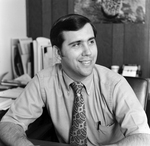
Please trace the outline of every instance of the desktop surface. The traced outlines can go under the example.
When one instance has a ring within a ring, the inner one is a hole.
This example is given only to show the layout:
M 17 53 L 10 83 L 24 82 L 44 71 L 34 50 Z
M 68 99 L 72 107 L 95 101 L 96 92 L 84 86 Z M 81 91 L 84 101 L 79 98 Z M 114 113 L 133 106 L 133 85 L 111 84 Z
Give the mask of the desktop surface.
M 72 146 L 69 144 L 65 144 L 53 142 L 47 141 L 38 140 L 34 139 L 28 139 L 36 146 Z M 0 142 L 0 146 L 7 146 L 5 145 Z
M 34 145 L 41 146 L 72 146 L 70 144 L 56 143 L 57 142 L 44 141 L 40 140 L 30 139 L 30 140 Z

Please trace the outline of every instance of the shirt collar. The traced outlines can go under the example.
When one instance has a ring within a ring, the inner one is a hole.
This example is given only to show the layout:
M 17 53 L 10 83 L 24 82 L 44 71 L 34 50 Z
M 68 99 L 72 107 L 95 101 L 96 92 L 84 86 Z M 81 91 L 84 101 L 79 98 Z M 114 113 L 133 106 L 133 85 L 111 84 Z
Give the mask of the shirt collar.
M 89 76 L 82 81 L 82 82 L 84 85 L 86 89 L 87 94 L 90 94 L 90 90 L 92 85 L 93 79 L 92 81 L 93 77 L 93 71 Z M 73 80 L 63 71 L 63 75 L 64 79 L 67 89 L 68 90 L 70 90 L 70 84 L 75 81 Z
M 64 80 L 68 91 L 70 89 L 70 85 L 73 81 L 74 82 L 63 70 L 63 74 Z

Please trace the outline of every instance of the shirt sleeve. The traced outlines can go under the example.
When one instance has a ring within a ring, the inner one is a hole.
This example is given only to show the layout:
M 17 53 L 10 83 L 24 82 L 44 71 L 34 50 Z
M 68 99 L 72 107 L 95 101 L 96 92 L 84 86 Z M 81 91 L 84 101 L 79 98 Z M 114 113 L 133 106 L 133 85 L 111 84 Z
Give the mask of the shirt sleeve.
M 33 122 L 42 114 L 44 105 L 44 100 L 42 99 L 41 92 L 40 84 L 39 80 L 37 76 L 35 76 L 28 84 L 22 93 L 13 103 L 8 111 L 3 117 L 1 121 L 2 122 L 12 122 L 21 126 L 22 126 L 25 131 L 27 130 L 29 124 Z
M 145 113 L 144 109 L 140 103 L 134 92 L 126 80 L 123 78 L 118 82 L 114 88 L 113 95 L 112 94 L 113 98 L 111 99 L 115 100 L 112 102 L 114 103 L 113 107 L 116 118 L 121 127 L 121 131 L 123 132 L 125 136 L 134 134 L 139 133 L 146 133 L 150 134 L 150 129 L 148 125 L 146 113 Z

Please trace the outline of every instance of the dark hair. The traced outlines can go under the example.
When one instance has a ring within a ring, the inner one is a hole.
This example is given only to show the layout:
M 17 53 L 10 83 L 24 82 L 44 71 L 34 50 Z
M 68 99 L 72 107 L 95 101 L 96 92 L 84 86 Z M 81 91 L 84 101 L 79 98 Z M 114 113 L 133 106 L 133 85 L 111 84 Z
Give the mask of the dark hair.
M 60 18 L 53 24 L 50 34 L 50 39 L 53 47 L 53 45 L 55 45 L 59 48 L 61 48 L 62 44 L 64 40 L 62 33 L 64 31 L 76 31 L 82 28 L 85 24 L 90 23 L 93 29 L 93 31 L 96 38 L 96 33 L 97 33 L 95 28 L 94 26 L 89 19 L 81 15 L 77 14 L 70 14 L 65 16 L 64 16 Z

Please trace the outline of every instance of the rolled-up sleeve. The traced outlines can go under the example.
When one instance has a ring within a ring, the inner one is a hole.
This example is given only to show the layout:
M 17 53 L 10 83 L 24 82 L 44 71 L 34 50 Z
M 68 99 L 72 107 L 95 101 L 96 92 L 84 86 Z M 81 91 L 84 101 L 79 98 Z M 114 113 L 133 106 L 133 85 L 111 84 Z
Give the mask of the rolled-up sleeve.
M 2 122 L 12 122 L 21 126 L 22 126 L 25 131 L 27 130 L 29 124 L 35 121 L 42 113 L 44 105 L 44 101 L 41 95 L 41 91 L 40 84 L 39 80 L 37 76 L 35 76 L 28 84 L 22 93 L 13 103 L 8 111 L 3 117 L 1 121 Z
M 147 117 L 145 112 L 142 106 L 139 101 L 134 92 L 125 79 L 121 79 L 116 85 L 113 92 L 112 99 L 115 100 L 111 103 L 114 103 L 113 107 L 116 118 L 121 127 L 121 131 L 123 132 L 125 136 L 134 134 L 139 133 L 146 133 L 150 134 L 150 129 L 147 121 Z

